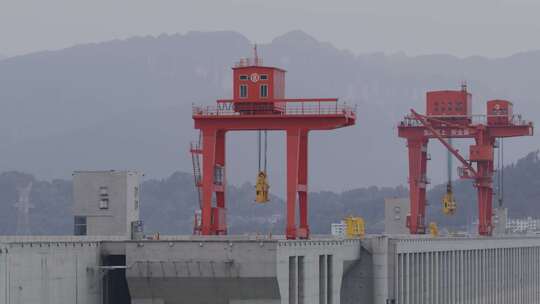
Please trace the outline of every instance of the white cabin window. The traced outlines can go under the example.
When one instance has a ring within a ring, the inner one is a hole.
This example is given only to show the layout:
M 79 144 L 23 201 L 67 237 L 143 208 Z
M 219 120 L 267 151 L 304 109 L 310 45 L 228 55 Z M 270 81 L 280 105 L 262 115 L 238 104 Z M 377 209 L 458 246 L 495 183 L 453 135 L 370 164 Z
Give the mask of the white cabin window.
M 243 98 L 247 97 L 247 92 L 248 90 L 247 85 L 242 84 L 244 85 L 240 85 L 240 97 Z
M 260 86 L 260 97 L 268 97 L 268 85 L 264 84 Z

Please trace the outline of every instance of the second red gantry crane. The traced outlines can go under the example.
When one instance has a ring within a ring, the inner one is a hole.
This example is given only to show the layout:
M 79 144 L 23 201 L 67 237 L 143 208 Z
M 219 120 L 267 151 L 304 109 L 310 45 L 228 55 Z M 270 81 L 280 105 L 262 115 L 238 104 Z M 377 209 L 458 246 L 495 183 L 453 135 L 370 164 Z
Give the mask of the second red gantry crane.
M 494 149 L 497 138 L 524 136 L 533 136 L 533 123 L 522 120 L 520 115 L 513 114 L 513 105 L 510 101 L 497 99 L 488 101 L 486 105 L 487 115 L 472 115 L 472 97 L 464 84 L 460 90 L 450 91 L 436 91 L 428 92 L 426 98 L 426 114 L 420 114 L 413 109 L 398 126 L 398 136 L 407 139 L 409 166 L 410 212 L 407 218 L 407 225 L 411 234 L 422 234 L 426 233 L 425 216 L 426 204 L 427 166 L 428 156 L 427 149 L 429 139 L 435 138 L 442 143 L 452 155 L 456 157 L 462 166 L 457 169 L 461 179 L 473 179 L 477 192 L 479 224 L 478 231 L 480 235 L 492 235 L 492 209 L 494 161 Z M 474 144 L 470 146 L 468 160 L 451 145 L 450 138 L 474 138 Z

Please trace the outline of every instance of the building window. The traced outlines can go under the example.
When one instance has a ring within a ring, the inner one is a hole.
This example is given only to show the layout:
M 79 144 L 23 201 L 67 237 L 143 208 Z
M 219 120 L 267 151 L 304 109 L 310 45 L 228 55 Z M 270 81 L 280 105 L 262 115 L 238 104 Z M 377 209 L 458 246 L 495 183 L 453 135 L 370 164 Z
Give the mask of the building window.
M 268 79 L 268 75 L 264 74 L 263 74 L 261 75 L 260 76 L 260 80 L 267 80 Z
M 240 84 L 240 97 L 244 98 L 247 97 L 247 85 L 242 84 L 241 86 Z
M 85 235 L 87 235 L 87 218 L 84 216 L 75 216 L 74 219 L 74 235 L 80 236 Z
M 99 209 L 109 209 L 109 202 L 108 187 L 103 186 L 101 187 L 100 188 L 100 196 L 99 205 Z
M 108 195 L 108 187 L 104 186 L 100 187 L 100 195 Z
M 136 211 L 139 207 L 139 187 L 135 186 L 137 187 L 134 187 L 134 208 Z
M 264 84 L 260 86 L 260 97 L 268 97 L 268 85 Z
M 240 75 L 239 78 L 241 80 L 248 80 L 248 76 L 246 75 Z
M 109 207 L 109 199 L 107 198 L 101 198 L 100 201 L 99 205 L 99 209 L 108 209 Z

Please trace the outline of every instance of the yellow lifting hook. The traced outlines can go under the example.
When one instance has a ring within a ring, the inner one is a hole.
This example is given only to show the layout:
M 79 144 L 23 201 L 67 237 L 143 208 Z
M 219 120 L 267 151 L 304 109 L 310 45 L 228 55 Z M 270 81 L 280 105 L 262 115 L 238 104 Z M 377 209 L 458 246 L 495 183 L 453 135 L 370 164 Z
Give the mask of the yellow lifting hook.
M 447 185 L 446 194 L 442 197 L 443 213 L 446 215 L 452 215 L 456 212 L 457 206 L 456 202 L 453 195 L 452 184 L 452 155 L 448 150 L 447 155 Z M 452 140 L 450 137 L 447 142 L 451 145 L 452 144 Z
M 443 198 L 442 202 L 443 204 L 443 213 L 446 215 L 452 215 L 455 213 L 457 206 L 454 198 L 453 195 L 451 183 L 447 183 L 447 191 Z
M 269 201 L 269 189 L 270 187 L 267 181 L 267 176 L 265 172 L 261 170 L 258 174 L 255 189 L 256 187 L 256 202 L 259 203 L 265 203 Z
M 267 132 L 268 131 L 264 130 L 264 143 L 262 141 L 262 130 L 258 130 L 258 159 L 259 173 L 258 173 L 255 187 L 256 189 L 256 196 L 255 201 L 258 203 L 267 203 L 269 200 L 269 189 L 270 187 L 268 183 L 267 173 Z M 263 143 L 265 147 L 262 147 Z

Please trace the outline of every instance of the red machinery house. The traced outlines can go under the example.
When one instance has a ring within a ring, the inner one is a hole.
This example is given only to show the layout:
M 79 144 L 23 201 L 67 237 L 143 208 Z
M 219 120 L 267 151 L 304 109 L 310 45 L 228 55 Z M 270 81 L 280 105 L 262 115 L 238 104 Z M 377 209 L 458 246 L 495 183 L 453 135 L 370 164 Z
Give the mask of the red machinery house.
M 264 111 L 270 113 L 282 113 L 284 110 L 284 103 L 279 101 L 285 99 L 285 70 L 279 68 L 262 66 L 255 64 L 250 64 L 249 60 L 243 59 L 233 69 L 233 97 L 235 101 L 234 110 L 241 113 L 250 113 L 254 111 Z
M 487 102 L 487 121 L 489 125 L 506 125 L 510 123 L 513 115 L 513 105 L 510 101 L 504 100 L 500 100 L 491 100 Z
M 452 122 L 470 122 L 472 110 L 472 95 L 465 90 L 457 91 L 443 90 L 445 91 L 435 91 L 427 92 L 426 96 L 427 106 L 427 115 L 433 117 L 441 116 L 448 120 L 448 116 L 452 116 Z

